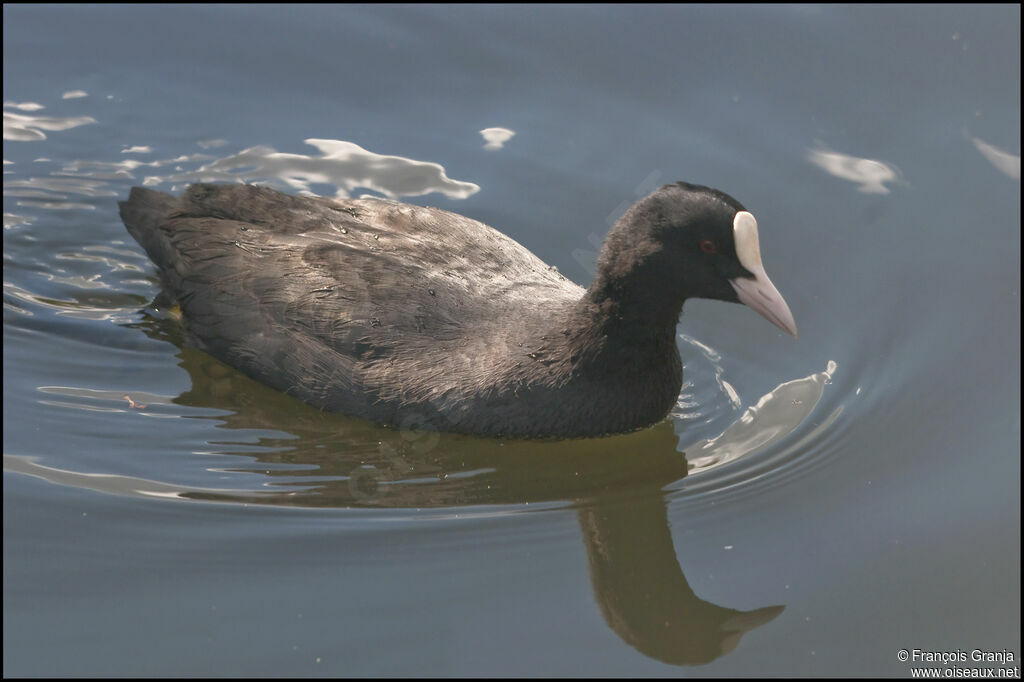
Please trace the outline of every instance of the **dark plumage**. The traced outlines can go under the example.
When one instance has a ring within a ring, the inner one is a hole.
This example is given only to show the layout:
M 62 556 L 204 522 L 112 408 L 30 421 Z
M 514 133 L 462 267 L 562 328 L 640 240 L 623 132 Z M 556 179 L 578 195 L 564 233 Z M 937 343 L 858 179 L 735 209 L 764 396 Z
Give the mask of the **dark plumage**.
M 343 200 L 285 195 L 265 186 L 194 184 L 179 198 L 137 187 L 120 206 L 123 223 L 158 266 L 166 287 L 179 301 L 190 342 L 264 383 L 324 409 L 400 426 L 508 437 L 582 437 L 629 431 L 663 420 L 676 401 L 683 377 L 674 332 L 684 301 L 692 296 L 747 303 L 795 336 L 791 314 L 760 268 L 756 224 L 737 201 L 714 189 L 681 183 L 664 186 L 632 207 L 610 232 L 598 258 L 598 274 L 587 291 L 564 278 L 516 242 L 482 223 L 445 211 L 376 199 Z

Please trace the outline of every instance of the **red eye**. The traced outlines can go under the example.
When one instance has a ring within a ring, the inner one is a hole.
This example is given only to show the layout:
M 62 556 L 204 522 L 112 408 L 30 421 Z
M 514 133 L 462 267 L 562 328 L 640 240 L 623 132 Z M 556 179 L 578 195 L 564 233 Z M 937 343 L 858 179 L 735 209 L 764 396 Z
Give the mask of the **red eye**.
M 717 252 L 717 245 L 713 241 L 705 240 L 700 243 L 700 248 L 703 253 L 708 254 L 713 254 Z

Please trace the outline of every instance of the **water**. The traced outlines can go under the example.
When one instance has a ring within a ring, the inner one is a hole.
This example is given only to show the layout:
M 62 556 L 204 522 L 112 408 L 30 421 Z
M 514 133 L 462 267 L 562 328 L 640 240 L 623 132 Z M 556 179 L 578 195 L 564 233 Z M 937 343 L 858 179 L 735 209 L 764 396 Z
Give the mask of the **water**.
M 1013 6 L 859 7 L 5 6 L 4 11 L 4 675 L 909 675 L 898 650 L 1011 652 L 1020 665 L 1020 8 Z M 253 382 L 181 342 L 179 328 L 160 300 L 153 268 L 120 223 L 115 205 L 137 183 L 175 191 L 198 179 L 265 182 L 288 191 L 382 195 L 453 210 L 499 228 L 578 283 L 589 283 L 597 244 L 626 206 L 661 183 L 687 179 L 736 195 L 759 219 L 765 266 L 794 312 L 801 334 L 796 343 L 744 307 L 692 300 L 679 327 L 686 385 L 670 420 L 637 434 L 576 442 L 507 442 L 384 428 L 312 409 Z

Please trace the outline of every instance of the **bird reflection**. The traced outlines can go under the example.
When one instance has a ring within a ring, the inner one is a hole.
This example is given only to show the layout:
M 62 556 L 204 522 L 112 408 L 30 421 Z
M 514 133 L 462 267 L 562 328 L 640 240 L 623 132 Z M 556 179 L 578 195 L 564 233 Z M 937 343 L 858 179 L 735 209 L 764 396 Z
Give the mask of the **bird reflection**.
M 591 579 L 598 602 L 606 621 L 622 639 L 647 656 L 676 665 L 706 664 L 733 650 L 744 633 L 770 621 L 782 612 L 784 606 L 772 606 L 745 612 L 723 607 L 700 599 L 692 590 L 677 560 L 667 521 L 665 501 L 661 495 L 651 494 L 642 497 L 615 501 L 608 497 L 589 502 L 578 511 L 588 556 Z
M 570 502 L 577 509 L 595 597 L 609 626 L 627 643 L 648 656 L 675 665 L 702 665 L 734 650 L 743 634 L 774 619 L 785 607 L 773 606 L 743 612 L 701 600 L 692 590 L 678 562 L 669 527 L 664 487 L 686 476 L 688 464 L 684 455 L 676 450 L 677 438 L 669 421 L 632 434 L 575 441 L 503 441 L 415 430 L 416 423 L 403 424 L 405 429 L 386 428 L 362 420 L 321 412 L 252 380 L 203 353 L 183 345 L 178 324 L 148 316 L 139 325 L 152 337 L 168 340 L 180 347 L 181 366 L 191 375 L 192 388 L 173 400 L 177 404 L 222 410 L 227 414 L 196 417 L 217 420 L 224 429 L 247 430 L 245 441 L 218 440 L 220 452 L 245 456 L 234 469 L 268 476 L 269 484 L 256 491 L 185 490 L 180 496 L 195 499 L 311 507 L 418 508 L 558 502 Z M 255 449 L 251 437 L 254 429 L 263 432 Z

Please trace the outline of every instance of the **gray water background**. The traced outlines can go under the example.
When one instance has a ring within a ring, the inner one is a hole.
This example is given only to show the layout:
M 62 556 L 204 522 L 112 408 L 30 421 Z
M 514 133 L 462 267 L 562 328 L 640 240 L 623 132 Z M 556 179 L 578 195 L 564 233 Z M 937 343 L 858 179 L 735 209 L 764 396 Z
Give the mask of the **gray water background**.
M 899 650 L 1010 652 L 1020 664 L 1020 9 L 1016 6 L 4 6 L 4 675 L 541 675 L 720 676 L 909 675 Z M 589 283 L 596 247 L 624 207 L 660 184 L 680 179 L 714 186 L 736 196 L 758 217 L 765 265 L 800 324 L 795 342 L 744 307 L 689 301 L 679 328 L 686 384 L 670 420 L 645 432 L 594 441 L 514 443 L 405 432 L 320 413 L 254 383 L 181 343 L 177 324 L 151 303 L 160 291 L 152 266 L 121 226 L 115 203 L 138 183 L 173 192 L 201 180 L 266 182 L 289 192 L 382 196 L 452 210 L 493 225 L 581 284 Z M 503 129 L 489 146 L 480 130 Z

